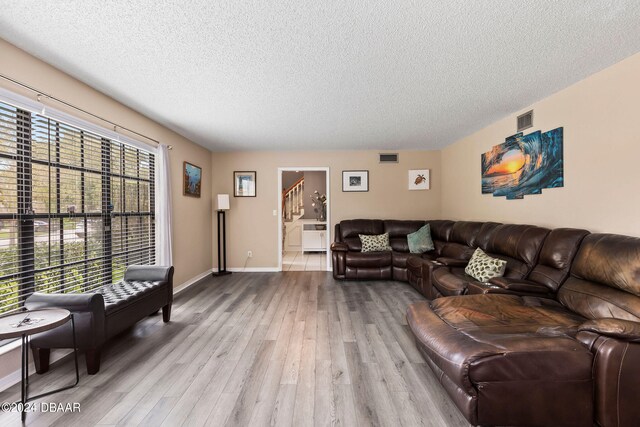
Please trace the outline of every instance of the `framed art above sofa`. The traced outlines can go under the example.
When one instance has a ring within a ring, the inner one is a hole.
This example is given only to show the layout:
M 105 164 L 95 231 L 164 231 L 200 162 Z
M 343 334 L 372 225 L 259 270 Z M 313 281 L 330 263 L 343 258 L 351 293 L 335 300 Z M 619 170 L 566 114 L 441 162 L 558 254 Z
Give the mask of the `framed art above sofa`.
M 368 178 L 369 170 L 353 170 L 351 171 L 342 171 L 342 182 L 343 180 L 342 189 L 343 192 L 369 192 Z

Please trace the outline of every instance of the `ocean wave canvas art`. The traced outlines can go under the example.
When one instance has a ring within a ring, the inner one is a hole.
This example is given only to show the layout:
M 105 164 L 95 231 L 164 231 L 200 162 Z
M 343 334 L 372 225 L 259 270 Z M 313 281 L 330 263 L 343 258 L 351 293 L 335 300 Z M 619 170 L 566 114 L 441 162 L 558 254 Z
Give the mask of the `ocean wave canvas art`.
M 563 159 L 563 128 L 561 127 L 545 132 L 538 131 L 525 135 L 521 133 L 506 138 L 505 142 L 495 146 L 489 151 L 483 154 L 481 160 L 482 182 L 482 194 L 492 194 L 496 197 L 504 196 L 508 199 L 520 199 L 529 194 L 541 194 L 543 188 L 555 188 L 564 186 Z

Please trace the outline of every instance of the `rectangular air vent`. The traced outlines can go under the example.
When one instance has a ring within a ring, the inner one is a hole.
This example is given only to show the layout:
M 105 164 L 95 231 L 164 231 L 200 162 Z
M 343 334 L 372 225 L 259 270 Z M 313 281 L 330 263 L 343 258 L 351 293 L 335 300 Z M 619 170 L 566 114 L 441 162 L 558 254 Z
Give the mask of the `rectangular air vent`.
M 525 129 L 529 128 L 533 126 L 533 110 L 531 110 L 517 117 L 517 131 L 519 132 Z
M 379 162 L 382 163 L 398 163 L 398 159 L 399 157 L 398 153 L 379 153 Z

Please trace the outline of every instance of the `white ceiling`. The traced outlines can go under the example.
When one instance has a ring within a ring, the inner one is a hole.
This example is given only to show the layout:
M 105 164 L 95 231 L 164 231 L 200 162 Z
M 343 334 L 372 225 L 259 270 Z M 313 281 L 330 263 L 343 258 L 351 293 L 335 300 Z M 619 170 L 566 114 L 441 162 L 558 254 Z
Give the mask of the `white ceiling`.
M 208 0 L 68 1 L 0 0 L 0 37 L 12 43 L 198 143 L 213 150 L 284 149 L 432 149 L 446 145 L 622 59 L 640 51 L 640 2 L 636 0 L 512 0 L 440 0 L 336 0 L 274 1 Z

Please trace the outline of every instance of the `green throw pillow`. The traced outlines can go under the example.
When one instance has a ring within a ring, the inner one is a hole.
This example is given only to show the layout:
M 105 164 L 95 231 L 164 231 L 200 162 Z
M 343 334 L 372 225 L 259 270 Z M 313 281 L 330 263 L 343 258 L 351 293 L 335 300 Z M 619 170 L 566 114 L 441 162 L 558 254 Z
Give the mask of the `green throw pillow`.
M 362 244 L 362 252 L 370 252 L 391 251 L 392 249 L 389 243 L 389 237 L 388 232 L 380 235 L 366 235 L 358 234 Z
M 465 273 L 471 276 L 477 280 L 484 283 L 489 282 L 490 279 L 496 277 L 502 277 L 505 271 L 507 262 L 503 260 L 491 257 L 479 248 L 477 248 L 474 252 L 468 264 L 465 269 Z
M 407 239 L 410 253 L 422 253 L 430 251 L 434 249 L 434 244 L 431 236 L 430 229 L 430 225 L 426 224 L 415 232 L 411 233 L 407 235 Z

